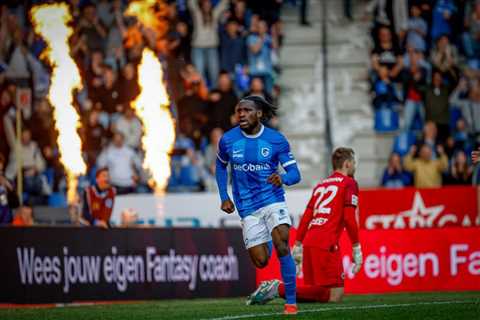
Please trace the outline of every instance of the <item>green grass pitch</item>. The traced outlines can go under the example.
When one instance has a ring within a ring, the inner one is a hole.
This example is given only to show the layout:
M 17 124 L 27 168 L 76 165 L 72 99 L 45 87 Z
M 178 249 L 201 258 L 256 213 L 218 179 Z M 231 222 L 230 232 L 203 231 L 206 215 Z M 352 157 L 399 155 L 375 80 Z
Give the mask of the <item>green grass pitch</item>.
M 0 319 L 28 319 L 45 320 L 68 319 L 97 320 L 110 319 L 114 320 L 180 319 L 220 319 L 224 320 L 243 319 L 279 319 L 283 310 L 283 300 L 277 299 L 266 305 L 258 306 L 246 306 L 244 297 L 230 299 L 212 299 L 172 300 L 108 304 L 100 305 L 55 307 L 49 308 L 30 308 L 0 309 Z M 460 293 L 430 293 L 371 295 L 348 295 L 341 304 L 325 304 L 303 303 L 299 304 L 299 315 L 288 318 L 303 319 L 399 319 L 480 319 L 480 292 L 464 292 Z

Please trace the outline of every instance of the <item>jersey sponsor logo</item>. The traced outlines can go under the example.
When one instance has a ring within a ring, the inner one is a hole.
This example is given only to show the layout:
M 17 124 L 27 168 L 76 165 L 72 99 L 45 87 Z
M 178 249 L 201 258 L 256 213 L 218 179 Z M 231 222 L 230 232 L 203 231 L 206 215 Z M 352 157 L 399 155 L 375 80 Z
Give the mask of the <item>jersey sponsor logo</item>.
M 243 164 L 235 164 L 233 165 L 233 169 L 237 171 L 249 172 L 253 172 L 266 170 L 270 170 L 272 168 L 271 167 L 268 163 L 262 164 L 254 164 L 247 163 Z
M 242 150 L 233 150 L 232 155 L 233 158 L 243 158 L 244 156 L 242 152 Z
M 268 157 L 270 153 L 270 149 L 268 148 L 262 148 L 261 151 L 262 156 L 264 157 Z
M 309 229 L 310 228 L 313 226 L 320 226 L 326 224 L 328 220 L 328 218 L 316 218 L 312 220 L 311 221 L 309 225 Z
M 108 208 L 112 208 L 113 204 L 113 203 L 112 199 L 107 199 L 105 202 L 106 207 Z

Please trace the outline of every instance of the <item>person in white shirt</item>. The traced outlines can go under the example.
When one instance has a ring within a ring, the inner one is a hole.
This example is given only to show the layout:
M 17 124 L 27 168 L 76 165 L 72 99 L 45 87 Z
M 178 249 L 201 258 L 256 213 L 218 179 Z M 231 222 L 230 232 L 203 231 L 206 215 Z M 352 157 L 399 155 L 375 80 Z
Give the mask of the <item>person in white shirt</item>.
M 142 168 L 141 161 L 139 157 L 131 147 L 125 145 L 123 133 L 115 132 L 112 139 L 112 143 L 104 149 L 97 160 L 97 165 L 99 168 L 106 167 L 109 169 L 111 183 L 116 189 L 118 194 L 134 193 L 137 185 Z
M 122 133 L 125 138 L 125 144 L 135 150 L 139 150 L 141 145 L 142 131 L 142 124 L 139 119 L 135 115 L 133 108 L 126 108 L 124 112 L 118 119 L 114 124 L 114 131 Z

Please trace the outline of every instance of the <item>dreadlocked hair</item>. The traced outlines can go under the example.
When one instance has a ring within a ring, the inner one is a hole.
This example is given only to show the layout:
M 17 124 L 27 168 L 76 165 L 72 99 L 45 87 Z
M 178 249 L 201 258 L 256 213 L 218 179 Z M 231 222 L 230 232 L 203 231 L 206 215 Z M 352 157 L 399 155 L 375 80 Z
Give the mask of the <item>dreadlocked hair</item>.
M 262 122 L 266 122 L 273 118 L 273 117 L 277 115 L 277 110 L 278 108 L 260 96 L 256 96 L 252 95 L 244 98 L 239 102 L 241 103 L 246 101 L 253 102 L 256 107 L 261 110 L 263 114 L 261 120 Z

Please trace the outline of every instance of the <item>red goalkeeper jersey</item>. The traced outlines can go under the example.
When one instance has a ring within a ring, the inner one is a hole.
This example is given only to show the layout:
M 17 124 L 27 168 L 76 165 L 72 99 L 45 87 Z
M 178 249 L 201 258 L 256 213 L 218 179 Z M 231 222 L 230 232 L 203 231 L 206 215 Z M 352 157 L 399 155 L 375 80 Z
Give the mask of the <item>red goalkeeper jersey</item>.
M 346 225 L 354 227 L 347 228 L 352 243 L 358 242 L 358 229 L 355 218 L 355 209 L 358 205 L 358 184 L 354 179 L 337 172 L 336 172 L 316 186 L 302 218 L 297 233 L 296 240 L 303 242 L 303 246 L 308 246 L 317 247 L 328 250 L 337 245 L 342 232 Z

